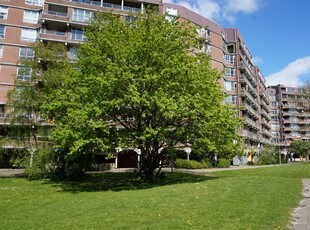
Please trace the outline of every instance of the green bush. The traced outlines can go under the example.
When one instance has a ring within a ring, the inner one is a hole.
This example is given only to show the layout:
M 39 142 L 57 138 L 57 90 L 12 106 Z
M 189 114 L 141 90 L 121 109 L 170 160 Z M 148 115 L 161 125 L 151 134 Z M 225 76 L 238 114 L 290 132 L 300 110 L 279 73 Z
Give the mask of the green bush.
M 202 163 L 197 161 L 191 160 L 180 159 L 176 159 L 175 163 L 174 161 L 174 166 L 175 168 L 192 169 L 197 169 L 208 168 L 209 166 L 210 165 L 206 162 L 204 162 Z
M 29 154 L 24 160 L 25 172 L 29 179 L 40 179 L 48 177 L 54 170 L 53 158 L 52 151 L 50 148 L 43 148 L 39 149 L 33 153 L 32 165 L 30 165 L 30 152 Z
M 230 161 L 228 159 L 224 159 L 222 158 L 220 159 L 219 160 L 217 166 L 220 168 L 229 168 L 230 166 Z
M 277 148 L 273 146 L 266 146 L 259 155 L 259 159 L 257 164 L 262 165 L 278 164 L 279 162 L 279 152 Z
M 247 164 L 247 165 L 252 166 L 256 164 L 252 161 L 248 161 Z

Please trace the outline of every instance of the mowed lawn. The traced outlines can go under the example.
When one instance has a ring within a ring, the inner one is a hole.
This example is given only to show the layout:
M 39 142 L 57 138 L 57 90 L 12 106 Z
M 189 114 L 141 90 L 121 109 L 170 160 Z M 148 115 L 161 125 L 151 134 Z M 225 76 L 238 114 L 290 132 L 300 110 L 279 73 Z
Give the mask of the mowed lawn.
M 166 173 L 159 184 L 147 185 L 138 180 L 134 174 L 126 173 L 94 175 L 82 183 L 58 183 L 47 180 L 35 181 L 29 181 L 23 178 L 0 178 L 0 229 L 140 229 L 278 229 L 287 229 L 290 222 L 290 213 L 298 204 L 302 197 L 301 192 L 302 187 L 301 178 L 310 178 L 310 164 L 297 164 L 288 166 L 218 172 L 201 176 L 178 173 Z

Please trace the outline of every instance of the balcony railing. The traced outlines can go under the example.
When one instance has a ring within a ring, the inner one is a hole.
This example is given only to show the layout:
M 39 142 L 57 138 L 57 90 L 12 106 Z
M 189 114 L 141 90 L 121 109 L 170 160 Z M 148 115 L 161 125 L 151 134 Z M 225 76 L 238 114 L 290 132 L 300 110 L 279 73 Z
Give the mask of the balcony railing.
M 63 12 L 51 11 L 50 10 L 42 12 L 45 14 L 57 16 L 63 17 L 67 17 L 68 15 L 68 14 Z
M 259 129 L 259 125 L 254 121 L 248 117 L 244 117 L 244 122 L 251 125 L 253 127 L 258 130 Z
M 126 11 L 136 12 L 136 13 L 140 11 L 141 9 L 141 8 L 129 6 L 123 6 L 116 4 L 109 3 L 103 2 L 102 5 L 100 1 L 82 0 L 67 0 L 65 1 L 79 3 L 88 5 L 99 6 L 106 8 L 113 9 L 121 10 Z
M 46 34 L 56 36 L 61 36 L 65 37 L 67 36 L 67 32 L 60 31 L 50 30 L 41 30 L 41 34 Z
M 263 109 L 261 112 L 261 116 L 262 114 L 264 116 L 266 120 L 270 121 L 271 119 L 271 118 Z
M 247 75 L 246 74 L 242 74 L 240 75 L 244 78 L 243 79 L 249 88 L 251 92 L 252 91 L 253 94 L 256 99 L 258 96 L 256 92 L 256 90 L 252 84 L 248 79 Z
M 243 103 L 242 106 L 243 106 L 251 113 L 257 118 L 259 117 L 259 116 L 258 112 L 251 107 L 251 106 L 246 103 Z
M 247 130 L 243 130 L 241 134 L 241 136 L 254 139 L 258 140 L 259 138 L 259 136 L 255 133 L 251 132 Z
M 258 107 L 257 102 L 257 101 L 246 89 L 242 89 L 241 91 L 244 95 L 248 97 L 248 100 L 249 98 L 252 103 L 253 103 L 254 107 L 258 108 L 256 107 Z

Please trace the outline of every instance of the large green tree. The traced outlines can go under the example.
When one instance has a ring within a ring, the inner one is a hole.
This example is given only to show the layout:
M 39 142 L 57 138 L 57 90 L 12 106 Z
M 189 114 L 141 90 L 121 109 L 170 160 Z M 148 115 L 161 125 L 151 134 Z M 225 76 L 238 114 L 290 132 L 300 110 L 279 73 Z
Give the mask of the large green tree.
M 153 10 L 147 13 L 125 19 L 117 15 L 98 13 L 91 24 L 85 31 L 86 41 L 79 49 L 79 59 L 76 71 L 72 71 L 69 77 L 65 78 L 62 87 L 55 91 L 47 104 L 43 105 L 45 115 L 57 123 L 53 138 L 58 145 L 57 148 L 66 154 L 67 159 L 87 154 L 91 151 L 111 152 L 115 147 L 130 148 L 137 148 L 141 149 L 140 175 L 146 181 L 153 182 L 156 168 L 161 167 L 160 163 L 164 156 L 164 149 L 176 146 L 179 142 L 186 141 L 190 143 L 197 149 L 220 154 L 224 157 L 236 150 L 240 142 L 237 133 L 240 123 L 233 110 L 228 106 L 223 104 L 224 95 L 219 83 L 222 74 L 211 68 L 209 57 L 204 54 L 193 54 L 199 49 L 201 41 L 196 38 L 195 28 L 186 23 L 180 23 L 175 19 L 171 21 L 166 20 L 164 16 L 158 16 Z
M 42 158 L 45 165 L 47 159 L 52 162 L 47 163 L 67 178 L 78 177 L 87 167 L 89 157 L 96 152 L 110 154 L 114 152 L 116 147 L 129 148 L 137 148 L 141 149 L 140 174 L 145 181 L 152 182 L 155 177 L 155 170 L 160 167 L 167 149 L 173 148 L 181 142 L 188 142 L 197 153 L 209 153 L 228 158 L 233 154 L 237 154 L 240 143 L 237 133 L 240 123 L 234 111 L 222 102 L 225 96 L 219 84 L 221 74 L 211 68 L 209 56 L 197 52 L 204 41 L 197 39 L 196 28 L 186 23 L 179 23 L 177 18 L 169 21 L 163 16 L 159 16 L 153 11 L 126 18 L 117 15 L 100 13 L 96 14 L 94 20 L 84 32 L 87 40 L 79 49 L 77 62 L 66 59 L 65 46 L 49 43 L 47 46 L 41 43 L 35 46 L 35 59 L 23 60 L 22 65 L 32 67 L 31 81 L 16 81 L 17 86 L 10 94 L 8 105 L 14 107 L 10 119 L 20 127 L 25 127 L 37 149 L 38 131 L 43 127 L 49 126 L 53 131 L 49 140 L 52 147 L 50 151 L 42 151 L 54 156 Z

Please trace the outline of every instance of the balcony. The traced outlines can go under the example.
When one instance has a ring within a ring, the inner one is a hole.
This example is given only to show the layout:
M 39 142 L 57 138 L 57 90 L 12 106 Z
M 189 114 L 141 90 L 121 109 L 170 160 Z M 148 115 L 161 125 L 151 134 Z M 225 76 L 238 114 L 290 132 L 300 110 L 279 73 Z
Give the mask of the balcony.
M 245 103 L 242 104 L 242 105 L 244 109 L 245 109 L 251 113 L 249 114 L 251 114 L 256 118 L 258 119 L 259 117 L 259 115 L 257 111 L 252 108 L 249 104 Z
M 262 108 L 268 113 L 270 113 L 270 111 L 269 107 L 263 99 L 261 102 L 261 104 Z
M 263 102 L 264 100 L 266 104 L 269 105 L 270 103 L 269 99 L 267 95 L 264 91 L 260 91 L 260 95 L 263 100 Z
M 59 12 L 50 10 L 46 11 L 45 12 L 44 10 L 43 15 L 49 15 L 58 17 L 67 18 L 68 16 L 68 14 L 63 12 Z
M 124 5 L 124 6 L 121 5 L 104 2 L 101 3 L 100 1 L 82 0 L 65 0 L 68 2 L 80 3 L 81 4 L 93 6 L 97 6 L 109 9 L 113 9 L 125 11 L 137 13 L 142 9 L 140 7 L 128 6 Z
M 271 140 L 267 138 L 263 138 L 261 139 L 262 143 L 267 144 L 271 144 Z
M 269 120 L 263 119 L 262 118 L 261 124 L 268 128 L 269 129 L 271 129 L 271 127 L 268 121 Z
M 248 80 L 248 76 L 245 74 L 241 74 L 242 79 L 246 84 L 250 92 L 252 93 L 253 97 L 257 98 L 258 96 L 256 90 L 253 86 L 251 82 Z
M 249 67 L 243 60 L 242 63 L 239 67 L 240 71 L 249 76 L 248 78 L 254 86 L 255 88 L 257 85 L 257 83 L 253 73 L 251 69 L 251 67 Z
M 297 119 L 283 119 L 283 123 L 286 124 L 294 123 L 298 123 L 301 122 Z
M 241 134 L 241 136 L 246 138 L 255 140 L 259 140 L 259 136 L 255 133 L 251 132 L 247 130 L 243 130 Z
M 257 122 L 254 121 L 250 118 L 245 116 L 244 119 L 244 123 L 257 130 L 259 130 L 259 124 L 258 126 Z
M 265 129 L 261 132 L 264 134 L 264 135 L 270 138 L 272 137 L 271 132 Z
M 256 99 L 245 89 L 244 88 L 242 89 L 241 90 L 242 95 L 248 97 L 246 98 L 250 100 L 249 101 L 253 104 L 253 107 L 258 108 L 258 104 Z
M 263 110 L 262 109 L 261 114 L 266 120 L 270 121 L 271 120 L 270 116 L 266 113 L 267 112 Z
M 67 34 L 68 36 L 67 32 L 51 30 L 43 30 L 43 28 L 40 32 L 40 34 L 39 38 L 43 40 L 47 40 L 56 41 L 65 42 L 67 39 Z

